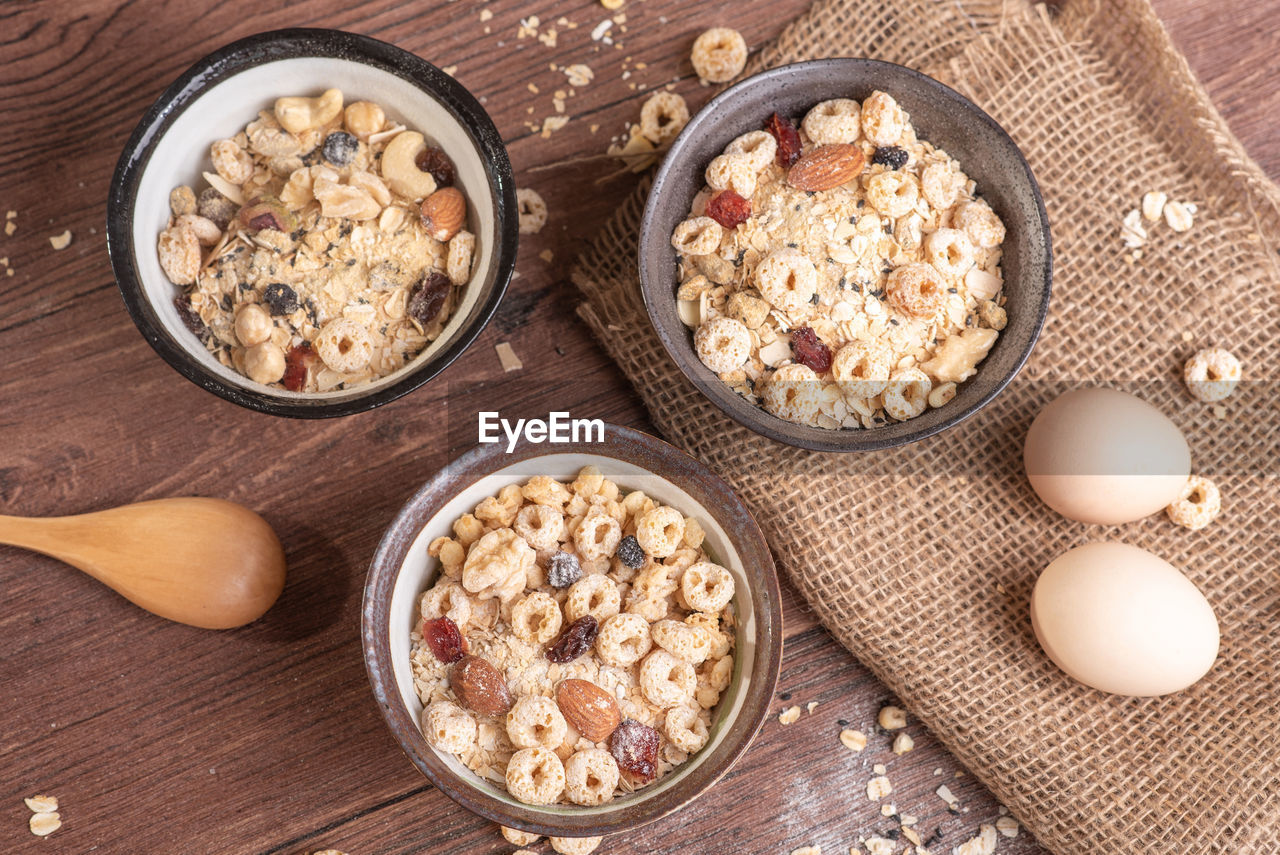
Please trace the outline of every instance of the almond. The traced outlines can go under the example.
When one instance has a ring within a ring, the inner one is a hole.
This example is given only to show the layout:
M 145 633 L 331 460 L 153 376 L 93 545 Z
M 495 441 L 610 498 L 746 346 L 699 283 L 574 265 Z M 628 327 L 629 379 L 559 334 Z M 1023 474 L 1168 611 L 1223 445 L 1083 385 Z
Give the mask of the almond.
M 422 220 L 430 236 L 437 241 L 446 242 L 458 233 L 464 224 L 466 213 L 466 204 L 464 196 L 457 188 L 447 187 L 436 191 L 425 198 L 420 208 Z
M 608 738 L 617 727 L 621 719 L 620 710 L 615 700 L 609 693 L 589 681 L 577 679 L 565 679 L 557 689 L 556 696 L 557 704 L 568 723 L 593 742 L 601 742 Z
M 811 191 L 827 190 L 843 184 L 857 177 L 865 167 L 866 159 L 861 149 L 853 144 L 831 144 L 818 147 L 804 154 L 789 170 L 787 180 L 790 185 L 800 190 Z
M 457 661 L 450 670 L 450 684 L 461 705 L 483 715 L 505 715 L 513 706 L 512 696 L 503 676 L 494 666 L 480 657 L 468 655 Z

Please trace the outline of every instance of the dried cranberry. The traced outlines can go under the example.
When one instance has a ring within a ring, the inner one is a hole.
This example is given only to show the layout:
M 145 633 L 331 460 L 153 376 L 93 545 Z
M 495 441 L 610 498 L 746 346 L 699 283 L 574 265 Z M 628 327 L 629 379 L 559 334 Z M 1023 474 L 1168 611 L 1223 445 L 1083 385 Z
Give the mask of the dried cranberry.
M 624 719 L 611 734 L 608 747 L 620 770 L 624 771 L 635 783 L 646 783 L 652 780 L 656 773 L 656 765 L 659 746 L 659 735 L 655 730 L 632 719 Z
M 713 219 L 723 227 L 729 229 L 734 229 L 748 220 L 751 214 L 751 202 L 731 189 L 727 189 L 714 194 L 706 205 L 706 215 Z
M 438 187 L 445 187 L 450 186 L 456 181 L 456 170 L 452 161 L 442 149 L 436 146 L 429 146 L 415 157 L 416 166 L 422 171 L 430 173 L 435 180 Z
M 808 327 L 800 327 L 792 331 L 791 344 L 792 350 L 796 361 L 808 367 L 818 374 L 823 374 L 830 369 L 832 361 L 832 355 L 829 347 L 820 340 L 812 329 Z
M 306 384 L 310 366 L 318 358 L 310 343 L 305 341 L 290 349 L 286 355 L 286 368 L 281 382 L 288 390 L 297 392 L 302 391 Z
M 422 626 L 422 634 L 425 641 L 437 659 L 447 665 L 457 661 L 467 654 L 469 646 L 467 641 L 454 621 L 445 616 L 430 620 L 424 619 Z
M 599 627 L 596 618 L 590 615 L 586 615 L 576 620 L 565 629 L 561 636 L 546 652 L 546 656 L 550 661 L 561 664 L 572 661 L 584 653 L 596 639 Z
M 776 163 L 783 168 L 788 168 L 798 160 L 801 155 L 802 146 L 799 133 L 793 121 L 774 112 L 765 125 L 765 129 L 773 136 L 777 142 Z
M 562 589 L 568 587 L 581 578 L 582 574 L 581 566 L 577 557 L 573 554 L 557 550 L 551 557 L 548 568 L 547 581 L 553 588 Z
M 424 326 L 428 325 L 439 314 L 452 287 L 452 282 L 444 274 L 433 271 L 417 283 L 411 293 L 406 312 Z
M 272 316 L 292 314 L 300 307 L 296 291 L 285 283 L 269 283 L 262 293 Z
M 627 535 L 621 539 L 615 555 L 624 565 L 631 569 L 639 569 L 644 563 L 646 554 L 634 535 Z
M 203 321 L 192 305 L 189 296 L 179 296 L 174 299 L 174 305 L 180 319 L 186 328 L 203 340 L 208 331 Z
M 894 170 L 900 169 L 908 163 L 909 155 L 903 148 L 896 146 L 884 146 L 876 148 L 871 161 L 872 163 L 885 165 Z

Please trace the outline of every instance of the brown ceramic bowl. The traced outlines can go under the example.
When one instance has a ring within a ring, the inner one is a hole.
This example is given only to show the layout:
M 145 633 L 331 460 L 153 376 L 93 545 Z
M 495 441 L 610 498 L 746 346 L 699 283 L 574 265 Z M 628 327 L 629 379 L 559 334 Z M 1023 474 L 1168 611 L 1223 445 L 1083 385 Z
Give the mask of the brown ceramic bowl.
M 752 430 L 782 443 L 820 451 L 869 451 L 907 444 L 955 426 L 992 401 L 1016 375 L 1030 353 L 1046 318 L 1050 294 L 1052 259 L 1049 223 L 1037 183 L 1023 155 L 1008 134 L 978 106 L 954 90 L 925 75 L 899 65 L 870 59 L 834 58 L 795 63 L 756 74 L 715 97 L 689 122 L 664 159 L 646 203 L 639 243 L 639 271 L 644 301 L 658 336 L 681 371 L 723 412 Z M 691 332 L 680 320 L 675 299 L 677 258 L 669 240 L 676 225 L 687 217 L 693 199 L 704 184 L 704 168 L 737 136 L 760 128 L 773 112 L 798 118 L 818 102 L 834 98 L 864 99 L 877 89 L 891 93 L 909 114 L 920 137 L 947 151 L 976 182 L 979 192 L 1006 224 L 1002 261 L 1009 323 L 973 377 L 961 384 L 955 398 L 943 407 L 929 409 L 914 419 L 867 430 L 831 430 L 784 421 L 736 394 L 698 359 Z
M 687 804 L 719 780 L 745 751 L 767 715 L 779 672 L 782 643 L 780 596 L 775 568 L 763 535 L 747 508 L 721 479 L 692 458 L 656 438 L 631 429 L 607 425 L 604 442 L 550 446 L 521 443 L 508 455 L 500 445 L 481 445 L 434 475 L 404 506 L 385 533 L 371 564 L 364 593 L 362 628 L 365 661 L 376 700 L 396 740 L 411 760 L 438 788 L 462 806 L 503 825 L 542 834 L 568 837 L 613 834 L 651 822 Z M 568 481 L 585 465 L 594 465 L 626 490 L 638 489 L 697 518 L 706 531 L 705 547 L 714 560 L 731 570 L 737 586 L 733 604 L 738 616 L 733 679 L 722 699 L 706 746 L 684 764 L 644 790 L 597 807 L 527 805 L 514 800 L 505 789 L 475 775 L 454 756 L 433 750 L 419 731 L 423 706 L 415 693 L 410 664 L 410 633 L 417 621 L 419 596 L 435 581 L 439 563 L 425 554 L 431 539 L 450 533 L 453 521 L 504 486 L 544 474 Z

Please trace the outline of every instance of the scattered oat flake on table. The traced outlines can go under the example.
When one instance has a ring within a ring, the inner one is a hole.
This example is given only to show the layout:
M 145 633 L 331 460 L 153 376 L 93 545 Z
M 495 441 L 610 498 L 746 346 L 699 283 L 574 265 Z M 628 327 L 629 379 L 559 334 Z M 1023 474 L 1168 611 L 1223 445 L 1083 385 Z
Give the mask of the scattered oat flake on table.
M 515 353 L 510 344 L 506 342 L 501 342 L 494 347 L 504 371 L 508 373 L 521 370 L 523 367 L 523 363 Z
M 940 798 L 950 806 L 955 806 L 959 800 L 946 785 L 941 785 L 935 792 Z
M 571 117 L 564 115 L 552 115 L 543 120 L 541 132 L 541 137 L 545 139 L 549 138 L 552 132 L 562 129 L 569 121 Z
M 562 69 L 570 85 L 576 87 L 584 87 L 591 83 L 594 78 L 594 72 L 586 64 L 576 63 L 568 66 Z
M 866 848 L 869 855 L 892 855 L 897 847 L 895 841 L 879 837 L 872 837 L 864 840 L 863 844 Z
M 42 837 L 48 836 L 59 829 L 62 824 L 59 813 L 55 811 L 44 811 L 34 813 L 29 820 L 29 828 L 32 834 Z
M 906 712 L 897 706 L 887 705 L 880 710 L 877 720 L 880 726 L 886 730 L 894 730 L 903 727 L 907 724 L 907 717 Z
M 883 764 L 876 763 L 873 767 L 873 773 L 877 775 L 882 775 L 887 773 L 887 767 Z
M 892 749 L 893 753 L 900 756 L 913 750 L 914 746 L 914 740 L 908 733 L 900 733 L 895 739 L 892 745 Z
M 892 791 L 892 787 L 891 783 L 887 777 L 882 774 L 869 780 L 866 787 L 867 798 L 872 801 L 877 801 L 883 797 L 889 795 Z
M 778 715 L 778 721 L 783 725 L 788 725 L 796 721 L 800 717 L 801 711 L 799 706 L 791 706 Z
M 814 710 L 819 706 L 819 702 L 815 701 L 811 701 L 806 704 L 806 709 L 807 713 L 812 714 Z
M 479 13 L 479 18 L 480 22 L 486 22 L 490 20 L 494 17 L 493 13 L 490 9 L 486 8 Z
M 69 229 L 60 234 L 50 237 L 49 241 L 54 250 L 61 250 L 69 246 L 72 240 L 72 233 Z
M 340 851 L 335 849 L 328 849 L 315 852 L 314 855 L 346 855 L 346 853 Z
M 442 68 L 441 70 L 448 75 L 452 77 L 455 76 L 458 66 L 456 65 L 450 65 Z
M 58 798 L 52 796 L 38 795 L 28 798 L 23 799 L 26 805 L 32 812 L 50 812 L 57 811 L 59 806 Z
M 590 36 L 593 41 L 598 41 L 602 40 L 613 25 L 613 20 L 606 19 L 599 22 L 591 32 Z
M 995 851 L 997 843 L 997 832 L 994 825 L 985 824 L 980 826 L 979 834 L 961 844 L 953 849 L 953 855 L 992 855 Z
M 1009 838 L 1014 838 L 1018 836 L 1020 828 L 1019 823 L 1010 816 L 1002 816 L 995 822 L 995 827 L 1000 834 Z
M 841 731 L 839 738 L 842 744 L 850 750 L 856 753 L 860 752 L 865 749 L 867 742 L 866 736 L 860 731 L 849 729 L 845 729 Z
M 821 855 L 821 846 L 805 846 L 791 851 L 790 855 Z

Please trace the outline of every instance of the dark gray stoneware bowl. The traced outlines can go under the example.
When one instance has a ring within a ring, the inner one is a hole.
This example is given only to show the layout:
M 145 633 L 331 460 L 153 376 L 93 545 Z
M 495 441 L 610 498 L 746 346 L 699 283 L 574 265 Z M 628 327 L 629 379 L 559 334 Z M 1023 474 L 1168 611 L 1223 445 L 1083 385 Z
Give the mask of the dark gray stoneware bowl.
M 782 646 L 780 593 L 774 564 L 764 537 L 750 513 L 726 483 L 699 462 L 662 441 L 635 430 L 607 424 L 603 442 L 547 446 L 523 441 L 508 455 L 504 445 L 480 445 L 432 476 L 398 513 L 384 535 L 371 564 L 364 591 L 362 625 L 364 657 L 376 701 L 395 739 L 415 766 L 443 792 L 465 808 L 507 826 L 562 837 L 593 836 L 621 832 L 658 819 L 688 803 L 717 782 L 744 753 L 767 715 L 779 674 Z M 706 745 L 673 773 L 634 794 L 592 808 L 567 805 L 536 806 L 519 803 L 502 788 L 476 776 L 454 756 L 435 751 L 419 730 L 423 706 L 415 691 L 410 660 L 410 633 L 416 625 L 420 595 L 433 584 L 440 564 L 426 555 L 427 545 L 438 536 L 451 534 L 452 522 L 507 485 L 545 474 L 570 482 L 585 465 L 593 465 L 626 490 L 639 490 L 698 519 L 705 529 L 707 554 L 730 571 L 735 580 L 736 635 L 734 673 L 722 699 Z
M 674 143 L 656 177 L 646 205 L 640 235 L 638 259 L 643 298 L 657 334 L 680 369 L 713 403 L 742 425 L 779 442 L 819 451 L 866 451 L 898 446 L 928 437 L 961 422 L 991 401 L 1015 376 L 1028 357 L 1044 323 L 1050 298 L 1052 258 L 1049 224 L 1039 188 L 1024 157 L 1007 133 L 988 115 L 962 95 L 923 74 L 894 64 L 868 59 L 838 58 L 796 63 L 760 73 L 724 91 L 695 115 Z M 695 195 L 702 189 L 704 168 L 734 137 L 759 128 L 773 112 L 798 118 L 817 102 L 839 97 L 863 100 L 877 88 L 893 95 L 909 114 L 919 136 L 946 150 L 976 182 L 979 193 L 1003 220 L 1007 230 L 1002 262 L 1009 323 L 973 378 L 961 385 L 955 399 L 914 419 L 871 430 L 828 430 L 782 421 L 738 396 L 699 360 L 694 349 L 692 332 L 679 320 L 676 303 L 676 254 L 669 242 L 673 229 L 685 218 Z

